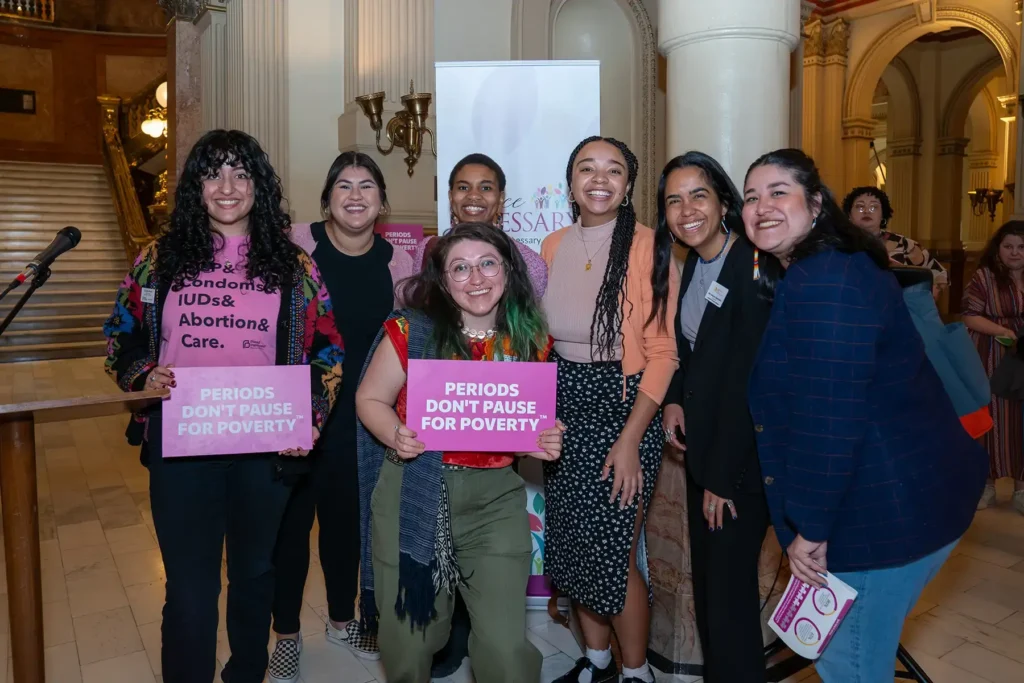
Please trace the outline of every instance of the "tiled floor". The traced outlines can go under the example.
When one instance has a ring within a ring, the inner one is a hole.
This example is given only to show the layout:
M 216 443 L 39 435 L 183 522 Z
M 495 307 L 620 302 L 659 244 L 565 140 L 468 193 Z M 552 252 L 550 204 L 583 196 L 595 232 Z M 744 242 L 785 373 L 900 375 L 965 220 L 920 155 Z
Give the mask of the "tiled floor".
M 147 473 L 138 462 L 138 450 L 128 447 L 122 437 L 125 417 L 47 425 L 37 431 L 47 681 L 62 683 L 152 683 L 160 680 L 159 627 L 164 575 L 149 513 Z M 1007 507 L 1008 490 L 1001 486 L 1001 506 L 979 513 L 964 541 L 926 592 L 906 625 L 903 642 L 937 683 L 1024 682 L 1024 518 Z M 326 597 L 315 541 L 302 618 L 306 639 L 301 669 L 304 683 L 367 683 L 385 680 L 380 665 L 368 664 L 325 642 L 322 636 Z M 116 386 L 103 375 L 99 359 L 0 366 L 0 403 L 117 392 Z M 530 638 L 545 656 L 542 680 L 548 682 L 568 669 L 580 651 L 568 630 L 550 622 L 544 613 L 530 614 Z M 0 661 L 9 660 L 0 671 L 0 683 L 12 683 L 5 571 L 0 563 Z M 463 683 L 471 681 L 467 663 L 450 681 Z M 810 683 L 819 679 L 810 669 L 789 680 Z M 223 629 L 217 647 L 222 662 L 229 650 Z M 694 681 L 698 679 L 660 675 L 658 681 Z

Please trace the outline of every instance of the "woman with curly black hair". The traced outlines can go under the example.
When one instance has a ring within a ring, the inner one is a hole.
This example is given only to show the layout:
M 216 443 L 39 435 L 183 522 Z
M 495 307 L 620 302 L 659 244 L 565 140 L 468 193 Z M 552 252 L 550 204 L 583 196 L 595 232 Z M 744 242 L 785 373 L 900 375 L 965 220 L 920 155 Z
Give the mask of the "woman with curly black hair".
M 313 261 L 288 238 L 289 219 L 282 209 L 281 183 L 256 139 L 240 131 L 215 130 L 203 135 L 190 152 L 177 188 L 169 232 L 144 249 L 119 290 L 114 312 L 104 327 L 108 342 L 107 369 L 124 391 L 175 388 L 174 367 L 308 365 L 315 440 L 334 403 L 341 380 L 342 342 L 335 326 L 330 298 Z M 215 674 L 222 549 L 226 541 L 229 585 L 226 620 L 231 653 L 221 677 L 232 683 L 263 682 L 268 660 L 267 641 L 274 588 L 272 554 L 292 482 L 307 469 L 303 451 L 164 460 L 160 408 L 136 417 L 128 431 L 129 443 L 142 446 L 142 462 L 149 468 L 152 515 L 166 573 L 166 599 L 163 611 L 161 660 L 164 680 L 170 683 L 212 682 Z
M 543 299 L 558 364 L 558 416 L 566 426 L 562 460 L 545 463 L 547 518 L 545 566 L 556 587 L 574 601 L 586 643 L 586 656 L 557 681 L 618 681 L 618 672 L 610 651 L 611 628 L 615 628 L 621 648 L 624 682 L 654 681 L 646 661 L 651 594 L 645 578 L 644 519 L 659 470 L 663 441 L 659 408 L 678 363 L 673 326 L 679 283 L 677 270 L 670 269 L 666 302 L 660 313 L 654 306 L 652 286 L 654 231 L 638 223 L 631 201 L 639 163 L 627 146 L 618 140 L 594 136 L 583 140 L 571 153 L 566 173 L 574 224 L 549 235 L 542 244 L 542 255 L 549 267 L 549 286 Z
M 900 234 L 889 231 L 887 227 L 894 213 L 887 194 L 882 190 L 872 186 L 855 187 L 843 200 L 843 211 L 855 225 L 880 238 L 885 246 L 891 260 L 896 264 L 929 268 L 933 273 L 933 278 L 937 288 L 948 283 L 948 275 L 944 267 L 915 241 Z

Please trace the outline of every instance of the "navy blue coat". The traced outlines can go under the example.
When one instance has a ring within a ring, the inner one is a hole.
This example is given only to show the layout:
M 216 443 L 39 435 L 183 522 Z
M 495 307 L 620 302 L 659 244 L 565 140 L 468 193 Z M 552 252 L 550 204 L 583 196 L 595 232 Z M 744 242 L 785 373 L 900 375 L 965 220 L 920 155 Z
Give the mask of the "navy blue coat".
M 749 396 L 763 478 L 773 524 L 784 549 L 798 533 L 810 541 L 828 541 L 827 562 L 829 571 L 852 571 L 900 565 L 924 556 L 959 538 L 970 525 L 988 470 L 986 451 L 963 430 L 949 397 L 929 360 L 894 275 L 877 267 L 865 253 L 851 255 L 829 250 L 793 263 L 777 288 L 775 302 L 751 380 Z

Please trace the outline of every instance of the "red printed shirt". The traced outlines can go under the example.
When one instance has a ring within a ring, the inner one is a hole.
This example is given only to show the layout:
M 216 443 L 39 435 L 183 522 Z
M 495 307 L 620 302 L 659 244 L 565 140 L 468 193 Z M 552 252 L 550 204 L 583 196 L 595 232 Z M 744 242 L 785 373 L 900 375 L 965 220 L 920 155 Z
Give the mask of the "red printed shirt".
M 513 455 L 500 453 L 445 452 L 442 459 L 445 464 L 476 468 L 498 468 L 510 466 L 514 459 Z M 398 317 L 385 322 L 384 326 L 387 334 L 398 354 L 404 371 L 408 372 L 408 322 L 404 317 Z M 494 339 L 470 342 L 471 361 L 493 361 L 495 356 Z M 396 403 L 395 409 L 400 419 L 404 423 L 406 419 L 407 401 L 407 385 L 400 390 Z M 552 347 L 553 341 L 549 336 L 547 346 L 538 356 L 537 361 L 546 361 Z

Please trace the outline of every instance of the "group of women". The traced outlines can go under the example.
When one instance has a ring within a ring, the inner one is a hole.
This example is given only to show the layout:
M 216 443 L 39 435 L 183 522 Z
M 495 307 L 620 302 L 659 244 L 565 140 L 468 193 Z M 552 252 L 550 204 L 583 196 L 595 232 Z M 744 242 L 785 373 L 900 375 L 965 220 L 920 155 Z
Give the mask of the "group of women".
M 574 223 L 547 236 L 538 256 L 500 231 L 505 181 L 501 167 L 485 155 L 471 154 L 453 169 L 448 183 L 454 226 L 409 258 L 372 233 L 375 220 L 387 210 L 385 181 L 373 159 L 355 152 L 340 155 L 328 174 L 321 201 L 324 222 L 292 226 L 281 207 L 281 184 L 256 140 L 238 131 L 211 131 L 196 143 L 182 172 L 169 231 L 143 252 L 120 291 L 108 325 L 108 369 L 125 390 L 175 387 L 174 366 L 309 364 L 316 427 L 314 451 L 162 460 L 159 408 L 136 417 L 128 433 L 150 471 L 154 522 L 167 573 L 161 662 L 167 683 L 210 681 L 214 677 L 221 548 L 226 538 L 230 657 L 221 676 L 230 683 L 273 681 L 297 680 L 302 640 L 299 617 L 313 515 L 320 519 L 320 554 L 328 596 L 327 640 L 382 663 L 390 683 L 428 681 L 436 653 L 460 652 L 459 633 L 467 633 L 471 665 L 478 681 L 538 681 L 542 657 L 526 637 L 525 597 L 532 547 L 516 456 L 541 459 L 547 488 L 545 571 L 575 608 L 587 651 L 558 681 L 596 683 L 620 680 L 610 645 L 615 631 L 625 683 L 654 681 L 646 656 L 652 594 L 646 566 L 645 519 L 666 445 L 685 451 L 696 613 L 707 682 L 765 680 L 757 560 L 768 524 L 772 524 L 798 578 L 821 587 L 826 570 L 853 586 L 860 595 L 817 666 L 823 681 L 878 680 L 891 673 L 902 620 L 970 522 L 984 479 L 984 455 L 961 427 L 914 330 L 881 240 L 856 227 L 821 181 L 812 160 L 794 149 L 769 153 L 750 166 L 742 194 L 714 159 L 694 151 L 670 161 L 659 180 L 657 229 L 638 224 L 632 201 L 639 163 L 625 144 L 605 137 L 583 139 L 568 158 L 566 177 Z M 557 419 L 528 454 L 429 451 L 405 420 L 408 359 L 557 363 Z M 220 279 L 251 282 L 232 301 L 236 316 L 261 317 L 260 340 L 243 340 L 222 332 L 210 350 L 185 346 L 182 291 L 216 285 Z M 675 242 L 690 248 L 681 272 L 672 259 Z M 265 645 L 272 618 L 277 641 L 271 658 Z

